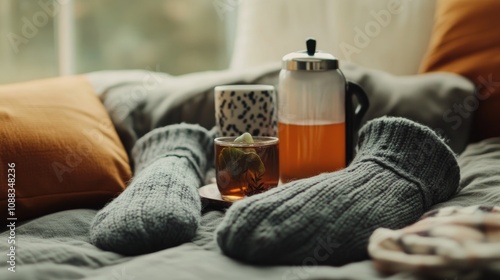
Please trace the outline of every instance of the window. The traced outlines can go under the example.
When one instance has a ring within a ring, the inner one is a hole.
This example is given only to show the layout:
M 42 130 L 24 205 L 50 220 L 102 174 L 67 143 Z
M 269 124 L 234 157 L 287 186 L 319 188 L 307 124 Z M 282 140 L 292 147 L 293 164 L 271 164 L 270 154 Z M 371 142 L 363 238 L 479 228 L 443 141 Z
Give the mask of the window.
M 212 1 L 207 0 L 21 0 L 0 0 L 0 29 L 2 40 L 0 40 L 0 83 L 6 83 L 55 76 L 62 74 L 73 74 L 112 69 L 144 69 L 165 72 L 175 75 L 198 71 L 224 69 L 228 66 L 230 50 L 229 17 L 221 17 Z

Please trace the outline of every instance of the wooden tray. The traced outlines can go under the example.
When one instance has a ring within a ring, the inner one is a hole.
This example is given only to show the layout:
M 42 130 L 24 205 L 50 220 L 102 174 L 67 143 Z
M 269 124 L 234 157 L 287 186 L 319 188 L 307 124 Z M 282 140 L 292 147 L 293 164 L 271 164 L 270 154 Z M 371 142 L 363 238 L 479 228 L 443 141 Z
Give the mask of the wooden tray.
M 206 185 L 198 189 L 199 194 L 201 198 L 203 205 L 210 206 L 211 208 L 222 209 L 230 207 L 233 203 L 230 201 L 223 200 L 219 191 L 216 184 L 214 183 L 212 184 Z

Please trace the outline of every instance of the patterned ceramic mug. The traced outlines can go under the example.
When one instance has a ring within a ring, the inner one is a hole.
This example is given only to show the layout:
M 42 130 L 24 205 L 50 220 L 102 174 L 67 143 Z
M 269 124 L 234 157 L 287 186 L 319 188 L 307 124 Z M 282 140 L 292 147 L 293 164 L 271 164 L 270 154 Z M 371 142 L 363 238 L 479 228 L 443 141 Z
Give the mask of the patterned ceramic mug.
M 277 122 L 276 95 L 274 87 L 270 85 L 225 85 L 215 87 L 215 117 L 218 137 L 227 136 L 238 136 L 246 132 L 250 133 L 253 136 L 277 136 Z

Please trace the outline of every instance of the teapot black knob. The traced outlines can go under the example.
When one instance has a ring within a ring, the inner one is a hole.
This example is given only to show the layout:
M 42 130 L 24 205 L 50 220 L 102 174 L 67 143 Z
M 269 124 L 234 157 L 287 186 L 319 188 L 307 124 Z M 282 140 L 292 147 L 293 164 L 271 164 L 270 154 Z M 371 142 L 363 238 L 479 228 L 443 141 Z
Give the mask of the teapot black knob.
M 307 54 L 310 56 L 313 56 L 315 54 L 316 50 L 316 40 L 313 38 L 308 38 L 306 41 L 307 50 Z

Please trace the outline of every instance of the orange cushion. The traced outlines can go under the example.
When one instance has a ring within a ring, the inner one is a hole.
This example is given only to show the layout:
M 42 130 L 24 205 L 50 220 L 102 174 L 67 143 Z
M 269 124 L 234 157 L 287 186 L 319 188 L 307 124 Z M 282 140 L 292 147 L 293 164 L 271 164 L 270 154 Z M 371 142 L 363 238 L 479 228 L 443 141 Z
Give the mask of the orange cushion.
M 127 155 L 105 109 L 88 81 L 82 76 L 75 76 L 34 81 L 0 86 L 0 186 L 0 210 L 6 211 L 8 204 L 8 190 L 11 185 L 15 190 L 15 216 L 19 219 L 31 218 L 57 211 L 74 208 L 95 208 L 100 207 L 123 190 L 131 176 L 131 172 Z M 9 168 L 13 163 L 15 168 Z
M 475 83 L 478 90 L 475 96 L 466 99 L 461 103 L 449 109 L 453 111 L 444 115 L 453 126 L 460 126 L 460 119 L 474 116 L 471 140 L 476 141 L 487 138 L 500 136 L 500 15 L 500 0 L 483 0 L 479 1 L 463 0 L 438 0 L 437 4 L 436 19 L 428 51 L 421 65 L 420 72 L 441 71 L 451 72 L 463 75 Z

